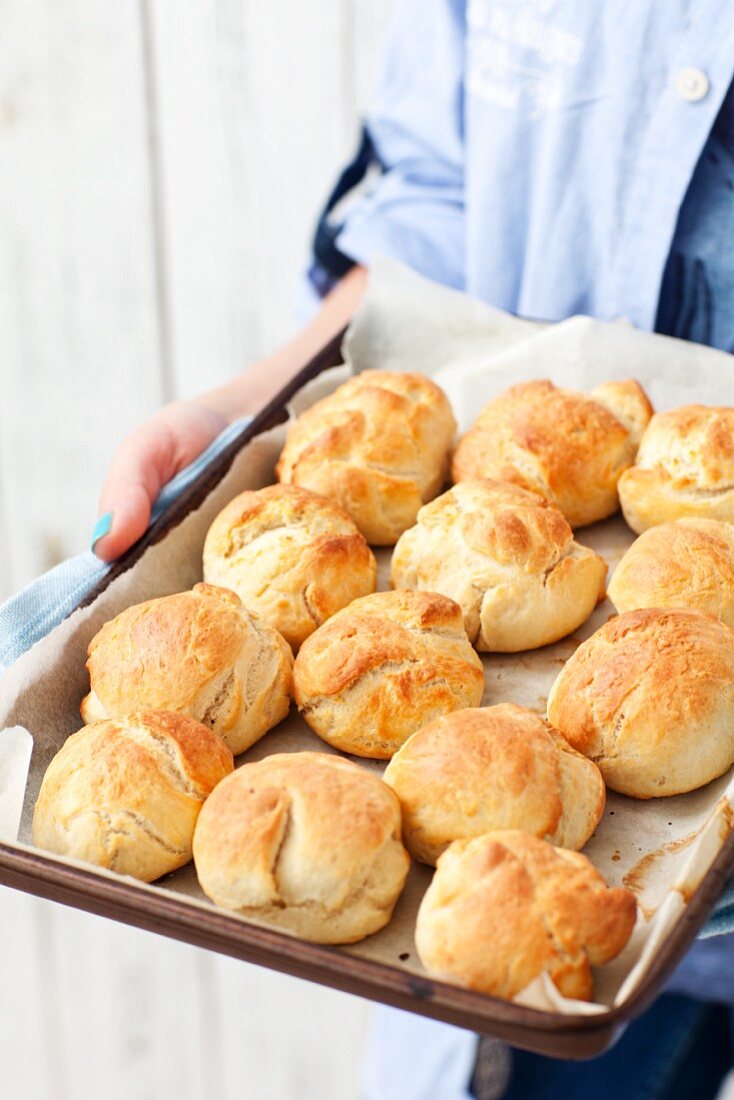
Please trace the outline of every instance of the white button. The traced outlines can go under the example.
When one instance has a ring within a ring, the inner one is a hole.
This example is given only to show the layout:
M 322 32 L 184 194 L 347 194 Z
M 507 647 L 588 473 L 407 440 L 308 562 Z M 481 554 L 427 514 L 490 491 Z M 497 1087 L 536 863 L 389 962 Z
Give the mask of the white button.
M 697 102 L 705 97 L 709 89 L 709 81 L 705 73 L 697 68 L 686 68 L 679 71 L 675 78 L 675 86 L 678 93 L 682 98 L 690 102 Z

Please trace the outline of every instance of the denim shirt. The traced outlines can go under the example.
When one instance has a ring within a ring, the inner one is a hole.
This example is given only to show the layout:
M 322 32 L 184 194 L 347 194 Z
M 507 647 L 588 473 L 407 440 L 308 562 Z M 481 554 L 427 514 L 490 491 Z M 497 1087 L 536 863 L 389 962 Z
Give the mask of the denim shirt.
M 625 317 L 644 330 L 654 329 L 734 351 L 734 95 L 730 91 L 734 69 L 734 13 L 730 0 L 602 0 L 396 0 L 379 87 L 366 122 L 377 178 L 349 209 L 333 239 L 343 260 L 367 263 L 377 253 L 393 255 L 434 280 L 467 291 L 492 304 L 529 317 L 556 321 L 578 312 L 605 319 Z

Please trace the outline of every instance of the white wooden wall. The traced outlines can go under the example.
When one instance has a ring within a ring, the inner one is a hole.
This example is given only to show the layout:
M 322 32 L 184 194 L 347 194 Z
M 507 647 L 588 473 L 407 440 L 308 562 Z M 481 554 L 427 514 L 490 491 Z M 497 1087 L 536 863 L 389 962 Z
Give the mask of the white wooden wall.
M 0 2 L 0 597 L 87 545 L 103 470 L 119 438 L 166 399 L 193 394 L 231 376 L 287 336 L 293 327 L 292 306 L 316 212 L 338 167 L 356 142 L 358 114 L 370 94 L 388 0 L 14 0 Z M 0 1075 L 3 1100 L 145 1100 L 165 1096 L 254 1100 L 349 1100 L 355 1096 L 367 1008 L 362 1002 L 0 888 Z

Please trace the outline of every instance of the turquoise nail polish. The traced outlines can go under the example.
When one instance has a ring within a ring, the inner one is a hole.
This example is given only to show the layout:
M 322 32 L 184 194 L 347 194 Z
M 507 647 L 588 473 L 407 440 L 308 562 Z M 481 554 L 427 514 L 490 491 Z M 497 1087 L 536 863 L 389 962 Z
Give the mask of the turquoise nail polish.
M 112 525 L 113 512 L 108 512 L 99 517 L 93 529 L 91 544 L 91 549 L 94 550 L 96 543 L 110 532 Z

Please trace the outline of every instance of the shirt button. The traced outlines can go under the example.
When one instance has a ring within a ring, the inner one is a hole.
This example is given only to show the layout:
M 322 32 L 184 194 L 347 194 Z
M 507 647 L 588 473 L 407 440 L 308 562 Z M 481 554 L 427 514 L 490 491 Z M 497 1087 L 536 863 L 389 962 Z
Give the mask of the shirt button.
M 691 67 L 680 70 L 675 77 L 675 87 L 680 97 L 689 102 L 697 102 L 704 98 L 709 90 L 709 81 L 705 73 L 700 69 Z

